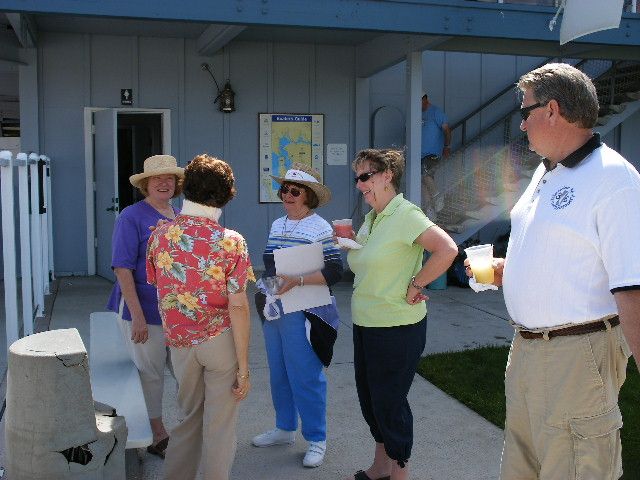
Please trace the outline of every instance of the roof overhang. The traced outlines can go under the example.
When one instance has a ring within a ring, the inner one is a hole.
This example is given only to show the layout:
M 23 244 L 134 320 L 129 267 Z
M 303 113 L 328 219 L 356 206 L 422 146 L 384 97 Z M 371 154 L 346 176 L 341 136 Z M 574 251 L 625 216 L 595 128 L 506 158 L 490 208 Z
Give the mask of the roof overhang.
M 47 0 L 3 0 L 2 9 L 9 12 L 44 14 L 63 14 L 120 18 L 196 22 L 250 26 L 259 25 L 362 30 L 393 33 L 422 34 L 541 41 L 559 41 L 559 29 L 549 30 L 548 25 L 555 12 L 555 8 L 532 5 L 507 4 L 462 0 L 322 0 L 219 0 L 213 1 L 191 0 L 113 0 L 107 1 Z M 636 14 L 625 14 L 619 28 L 588 35 L 573 43 L 589 43 L 601 45 L 636 46 L 640 43 L 640 16 Z

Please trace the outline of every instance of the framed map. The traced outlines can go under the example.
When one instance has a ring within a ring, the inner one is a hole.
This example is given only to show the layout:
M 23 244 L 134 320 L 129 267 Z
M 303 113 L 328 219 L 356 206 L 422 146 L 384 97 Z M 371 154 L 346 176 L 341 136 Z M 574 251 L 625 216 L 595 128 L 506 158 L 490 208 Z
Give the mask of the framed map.
M 293 163 L 303 163 L 311 166 L 319 172 L 322 178 L 324 161 L 323 152 L 323 126 L 324 114 L 290 114 L 260 113 L 259 118 L 259 167 L 260 171 L 259 194 L 260 203 L 267 203 L 280 202 L 277 196 L 279 184 L 272 179 L 271 175 L 280 177 L 285 175 L 286 171 L 292 167 Z

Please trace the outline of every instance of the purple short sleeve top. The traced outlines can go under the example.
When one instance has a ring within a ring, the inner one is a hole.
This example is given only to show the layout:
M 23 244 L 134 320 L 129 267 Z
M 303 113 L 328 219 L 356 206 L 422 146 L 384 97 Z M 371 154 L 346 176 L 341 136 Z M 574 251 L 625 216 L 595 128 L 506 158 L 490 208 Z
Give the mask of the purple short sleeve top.
M 145 201 L 140 201 L 123 209 L 116 220 L 112 238 L 112 268 L 126 268 L 132 271 L 138 297 L 143 311 L 148 324 L 161 325 L 161 320 L 158 308 L 157 292 L 155 287 L 147 283 L 146 270 L 146 255 L 147 243 L 151 233 L 149 226 L 155 226 L 160 219 L 170 220 L 161 214 Z M 116 281 L 108 302 L 107 308 L 112 311 L 118 312 L 122 294 L 119 283 Z M 125 301 L 123 312 L 123 319 L 131 321 L 131 315 Z

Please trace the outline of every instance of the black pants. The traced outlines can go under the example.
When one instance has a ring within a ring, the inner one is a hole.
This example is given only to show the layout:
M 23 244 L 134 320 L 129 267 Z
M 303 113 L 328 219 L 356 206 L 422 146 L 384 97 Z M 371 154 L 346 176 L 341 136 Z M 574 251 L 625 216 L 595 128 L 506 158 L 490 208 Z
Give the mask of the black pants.
M 413 441 L 413 417 L 407 398 L 419 360 L 426 344 L 426 317 L 416 324 L 393 327 L 367 327 L 353 326 L 355 380 L 362 413 L 376 442 L 384 444 L 387 455 L 402 467 L 410 457 Z

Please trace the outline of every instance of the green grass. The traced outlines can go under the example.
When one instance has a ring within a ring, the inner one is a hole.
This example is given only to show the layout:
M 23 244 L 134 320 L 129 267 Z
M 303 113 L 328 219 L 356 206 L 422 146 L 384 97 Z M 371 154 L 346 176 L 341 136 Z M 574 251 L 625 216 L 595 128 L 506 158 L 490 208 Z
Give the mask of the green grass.
M 422 359 L 418 367 L 418 373 L 446 393 L 455 398 L 500 428 L 504 429 L 505 409 L 504 384 L 504 373 L 509 347 L 485 347 L 479 349 L 430 355 Z M 640 375 L 632 357 L 627 368 L 627 379 L 621 391 L 619 402 L 623 417 L 624 426 L 621 432 L 623 449 L 622 453 L 624 474 L 622 478 L 628 480 L 640 478 Z

